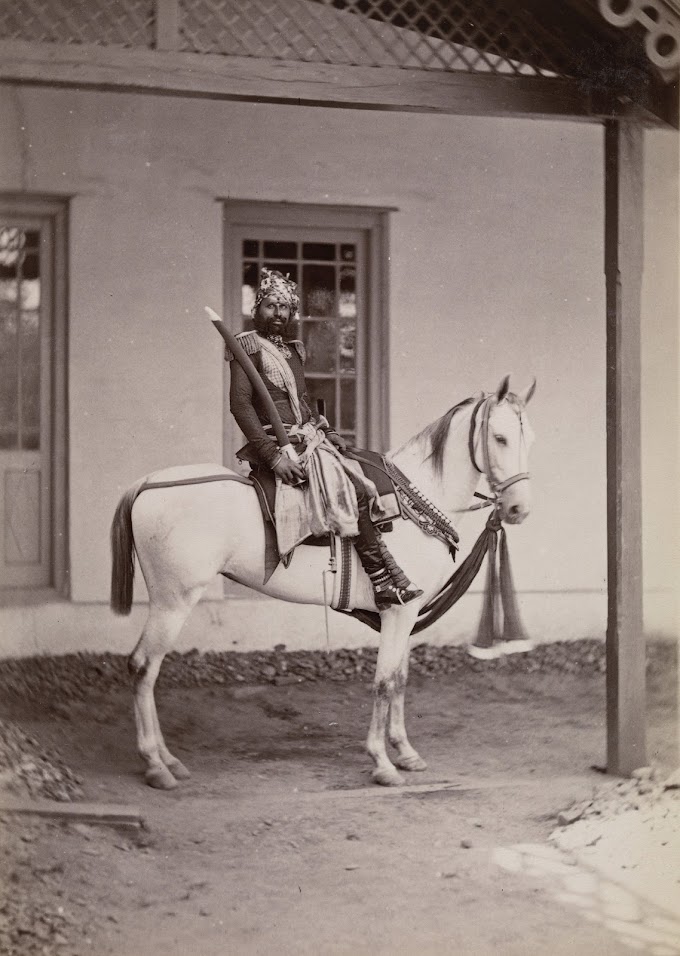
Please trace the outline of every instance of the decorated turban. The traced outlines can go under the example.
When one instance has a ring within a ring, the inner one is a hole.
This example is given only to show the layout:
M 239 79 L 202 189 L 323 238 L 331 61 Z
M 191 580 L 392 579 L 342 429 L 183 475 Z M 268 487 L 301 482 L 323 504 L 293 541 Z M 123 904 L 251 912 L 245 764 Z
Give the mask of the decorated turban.
M 289 305 L 291 313 L 290 319 L 296 318 L 299 308 L 299 298 L 296 284 L 288 276 L 284 276 L 281 272 L 263 267 L 261 271 L 260 280 L 252 312 L 253 318 L 263 299 L 269 296 L 276 296 Z

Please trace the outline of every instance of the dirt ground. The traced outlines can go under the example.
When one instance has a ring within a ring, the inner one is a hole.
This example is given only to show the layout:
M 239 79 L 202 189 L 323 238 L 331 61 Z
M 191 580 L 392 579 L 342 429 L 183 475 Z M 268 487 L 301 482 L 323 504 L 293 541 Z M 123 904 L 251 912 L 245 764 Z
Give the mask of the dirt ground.
M 408 725 L 412 741 L 430 765 L 425 773 L 411 775 L 404 790 L 372 787 L 363 746 L 371 708 L 371 684 L 361 681 L 161 688 L 157 699 L 167 742 L 194 776 L 170 794 L 145 787 L 135 748 L 130 694 L 123 688 L 89 689 L 84 699 L 58 707 L 9 694 L 0 705 L 0 717 L 13 720 L 47 747 L 55 747 L 82 781 L 84 800 L 139 806 L 147 826 L 142 832 L 4 817 L 0 880 L 23 909 L 23 930 L 15 940 L 13 954 L 95 954 L 99 956 L 300 956 L 324 954 L 414 954 L 616 956 L 636 951 L 661 956 L 680 952 L 680 918 L 667 899 L 625 913 L 616 868 L 600 877 L 592 860 L 548 842 L 559 811 L 589 796 L 605 779 L 590 766 L 604 763 L 604 677 L 597 673 L 515 673 L 501 669 L 412 678 L 408 693 Z M 659 672 L 649 681 L 649 761 L 668 772 L 676 765 L 675 674 Z M 680 806 L 664 803 L 664 819 Z M 674 883 L 680 901 L 680 871 Z

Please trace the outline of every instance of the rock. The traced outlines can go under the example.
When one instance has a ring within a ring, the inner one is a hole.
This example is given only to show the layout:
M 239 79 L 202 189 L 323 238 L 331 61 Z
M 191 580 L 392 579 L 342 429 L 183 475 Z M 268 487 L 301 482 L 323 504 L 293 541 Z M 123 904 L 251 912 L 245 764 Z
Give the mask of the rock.
M 559 826 L 568 826 L 581 819 L 585 810 L 585 804 L 577 804 L 577 805 L 559 812 L 557 816 L 557 821 Z
M 664 790 L 680 789 L 680 768 L 679 768 L 663 781 L 663 786 Z
M 460 844 L 461 848 L 468 849 L 472 848 L 473 844 L 471 840 L 466 838 L 461 840 Z
M 92 827 L 86 824 L 82 823 L 75 823 L 71 825 L 71 830 L 79 834 L 89 841 L 93 835 L 93 831 Z
M 654 769 L 650 766 L 646 766 L 639 768 L 635 769 L 632 773 L 632 777 L 637 780 L 642 781 L 648 781 L 652 779 L 654 774 Z

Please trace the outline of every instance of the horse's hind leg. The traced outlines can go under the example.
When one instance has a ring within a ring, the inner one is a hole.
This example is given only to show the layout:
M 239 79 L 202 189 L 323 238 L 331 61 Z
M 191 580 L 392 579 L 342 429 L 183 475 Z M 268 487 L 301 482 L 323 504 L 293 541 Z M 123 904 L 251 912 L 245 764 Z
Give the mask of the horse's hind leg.
M 388 755 L 386 748 L 386 732 L 389 713 L 395 697 L 403 696 L 405 689 L 405 676 L 403 661 L 408 652 L 409 636 L 418 613 L 418 607 L 413 608 L 413 603 L 403 608 L 392 608 L 381 614 L 381 635 L 373 691 L 373 712 L 366 747 L 375 764 L 372 776 L 373 782 L 386 786 L 396 786 L 404 782 Z
M 409 771 L 424 771 L 428 766 L 409 742 L 405 726 L 405 693 L 408 677 L 410 649 L 408 643 L 399 668 L 395 691 L 390 705 L 388 737 L 390 744 L 398 751 L 394 762 L 399 769 Z
M 145 779 L 150 786 L 160 789 L 173 789 L 177 784 L 177 780 L 188 777 L 189 773 L 182 763 L 170 753 L 163 739 L 158 718 L 154 696 L 154 687 L 165 654 L 170 650 L 189 614 L 203 589 L 202 587 L 192 600 L 173 610 L 162 609 L 152 604 L 147 621 L 139 641 L 129 660 L 129 667 L 134 683 L 134 706 L 138 751 L 146 765 Z

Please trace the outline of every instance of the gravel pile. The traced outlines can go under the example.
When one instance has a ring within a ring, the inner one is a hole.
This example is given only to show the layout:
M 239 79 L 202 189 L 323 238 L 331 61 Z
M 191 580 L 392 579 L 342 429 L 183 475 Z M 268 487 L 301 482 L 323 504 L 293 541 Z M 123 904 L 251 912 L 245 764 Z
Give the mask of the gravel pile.
M 27 794 L 32 798 L 45 798 L 65 802 L 82 797 L 80 781 L 65 764 L 57 752 L 48 752 L 40 746 L 36 740 L 8 721 L 0 720 L 0 790 L 5 790 L 15 794 Z
M 284 645 L 278 645 L 271 651 L 243 652 L 170 653 L 165 659 L 159 679 L 159 686 L 189 687 L 222 684 L 280 684 L 327 680 L 338 681 L 372 680 L 377 653 L 375 648 L 332 651 L 287 651 Z M 60 703 L 87 699 L 113 688 L 129 685 L 126 658 L 122 655 L 81 653 L 54 657 L 47 656 L 0 661 L 0 692 L 57 708 Z M 462 672 L 509 673 L 559 672 L 566 673 L 603 673 L 605 669 L 605 647 L 601 640 L 589 639 L 539 645 L 530 653 L 513 655 L 490 661 L 477 661 L 469 656 L 464 647 L 422 644 L 414 648 L 411 655 L 411 675 L 432 676 Z M 648 644 L 648 668 L 661 674 L 675 666 L 676 650 L 674 643 L 661 641 Z
M 649 766 L 634 770 L 631 778 L 615 783 L 608 783 L 596 788 L 591 799 L 578 802 L 558 814 L 557 821 L 559 826 L 567 828 L 578 821 L 608 819 L 629 811 L 641 811 L 643 815 L 653 811 L 673 810 L 680 818 L 680 781 L 676 777 L 662 778 L 656 768 Z

